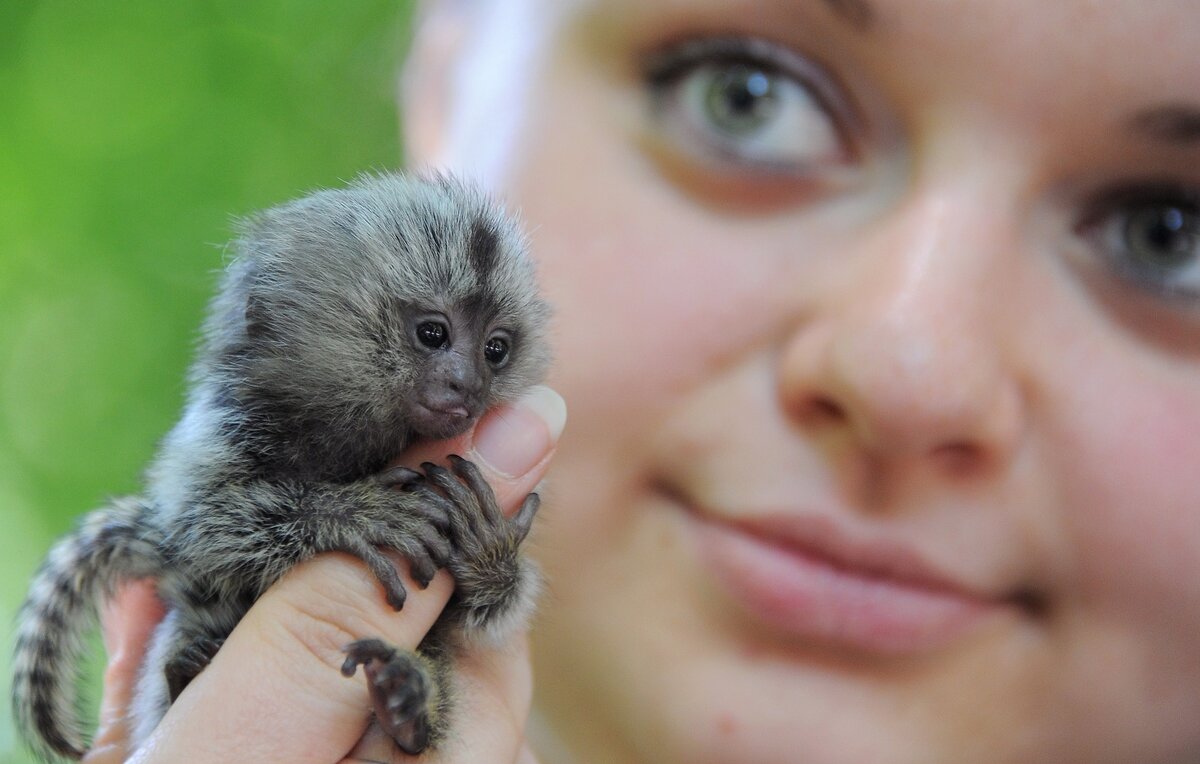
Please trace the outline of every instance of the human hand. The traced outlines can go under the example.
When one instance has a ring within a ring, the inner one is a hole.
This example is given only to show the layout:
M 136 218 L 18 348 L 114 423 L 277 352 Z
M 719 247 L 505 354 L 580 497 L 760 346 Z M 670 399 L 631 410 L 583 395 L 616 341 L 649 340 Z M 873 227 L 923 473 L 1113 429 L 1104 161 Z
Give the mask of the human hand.
M 150 581 L 124 584 L 101 616 L 110 663 L 106 671 L 99 732 L 84 764 L 251 761 L 264 762 L 410 761 L 377 726 L 368 727 L 371 705 L 363 679 L 341 676 L 342 648 L 355 639 L 378 636 L 402 648 L 415 648 L 442 610 L 453 590 L 453 579 L 442 569 L 423 591 L 409 578 L 406 564 L 396 558 L 409 595 L 401 612 L 393 612 L 384 602 L 381 586 L 360 561 L 347 555 L 327 553 L 296 567 L 266 592 L 248 612 L 204 671 L 188 685 L 142 748 L 131 752 L 127 721 L 137 670 L 153 627 L 164 614 Z M 462 706 L 446 745 L 419 758 L 424 762 L 533 762 L 523 736 L 533 687 L 526 635 L 520 634 L 496 649 L 473 645 L 457 663 L 456 682 L 469 707 Z M 518 404 L 489 413 L 473 432 L 453 440 L 410 448 L 397 462 L 412 465 L 460 452 L 481 468 L 505 511 L 512 513 L 544 475 L 565 417 L 560 397 L 541 388 Z

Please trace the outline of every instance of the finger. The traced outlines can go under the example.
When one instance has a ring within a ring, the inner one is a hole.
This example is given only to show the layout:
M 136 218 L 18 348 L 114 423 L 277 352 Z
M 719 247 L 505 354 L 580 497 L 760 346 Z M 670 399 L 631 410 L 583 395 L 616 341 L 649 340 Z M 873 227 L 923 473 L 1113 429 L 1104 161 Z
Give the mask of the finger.
M 372 727 L 351 753 L 349 761 L 406 762 L 515 762 L 525 747 L 524 731 L 532 696 L 532 680 L 526 636 L 520 633 L 508 647 L 470 649 L 455 665 L 456 695 L 463 699 L 454 711 L 453 730 L 442 748 L 413 758 L 405 755 L 376 727 Z M 521 402 L 486 415 L 473 433 L 455 442 L 432 444 L 409 450 L 402 460 L 411 464 L 416 459 L 437 459 L 460 449 L 483 473 L 497 495 L 498 504 L 509 514 L 529 506 L 527 495 L 542 478 L 565 422 L 565 405 L 560 397 L 548 388 L 537 388 Z
M 148 742 L 133 758 L 138 762 L 187 762 L 197 764 L 234 761 L 337 761 L 351 749 L 367 727 L 371 706 L 362 676 L 348 679 L 339 672 L 346 644 L 361 638 L 380 637 L 399 647 L 414 649 L 440 613 L 454 588 L 449 574 L 441 570 L 423 591 L 417 587 L 402 560 L 396 566 L 409 593 L 402 612 L 387 607 L 382 586 L 362 561 L 344 554 L 325 554 L 296 566 L 256 602 L 225 642 L 209 666 L 192 681 L 168 711 Z
M 130 705 L 137 679 L 138 670 L 152 631 L 163 616 L 163 605 L 157 596 L 155 584 L 150 580 L 138 580 L 121 584 L 112 598 L 104 604 L 101 614 L 101 625 L 108 661 L 104 676 L 104 687 L 100 705 L 99 728 L 90 750 L 83 760 L 88 764 L 116 764 L 124 761 L 128 754 L 128 724 Z
M 522 400 L 488 411 L 472 431 L 452 440 L 418 444 L 404 453 L 397 463 L 414 466 L 426 461 L 445 464 L 450 453 L 461 454 L 478 467 L 494 490 L 499 504 L 510 516 L 544 476 L 558 439 L 565 425 L 566 409 L 563 399 L 549 387 L 535 386 Z

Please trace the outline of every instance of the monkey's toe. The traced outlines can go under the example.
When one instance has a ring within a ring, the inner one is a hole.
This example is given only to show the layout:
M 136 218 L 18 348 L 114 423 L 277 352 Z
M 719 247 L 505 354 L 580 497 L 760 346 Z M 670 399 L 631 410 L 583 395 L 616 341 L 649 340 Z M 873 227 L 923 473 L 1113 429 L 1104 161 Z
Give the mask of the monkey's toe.
M 399 487 L 403 488 L 424 480 L 424 476 L 419 472 L 400 466 L 396 466 L 384 470 L 376 474 L 376 478 L 379 483 L 386 487 Z
M 396 649 L 380 639 L 361 639 L 347 645 L 343 650 L 347 657 L 342 666 L 341 671 L 347 677 L 353 676 L 358 665 L 374 662 L 387 663 L 398 653 Z
M 418 754 L 428 746 L 430 734 L 430 710 L 433 687 L 430 669 L 418 654 L 399 650 L 378 639 L 364 639 L 352 643 L 345 648 L 347 657 L 342 667 L 342 674 L 352 676 L 357 665 L 363 664 L 376 721 L 406 754 Z
M 435 575 L 439 566 L 427 553 L 409 555 L 410 574 L 420 589 L 426 589 Z
M 346 545 L 343 549 L 357 556 L 364 562 L 379 581 L 383 587 L 386 601 L 394 610 L 398 611 L 402 609 L 407 597 L 407 591 L 391 559 L 377 548 L 364 541 Z

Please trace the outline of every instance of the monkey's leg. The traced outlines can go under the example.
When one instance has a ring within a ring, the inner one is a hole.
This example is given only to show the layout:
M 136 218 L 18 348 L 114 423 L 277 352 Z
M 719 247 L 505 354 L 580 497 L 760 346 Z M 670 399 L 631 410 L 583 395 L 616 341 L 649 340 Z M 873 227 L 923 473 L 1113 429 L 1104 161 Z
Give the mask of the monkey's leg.
M 419 754 L 443 735 L 447 664 L 419 652 L 400 650 L 379 639 L 363 639 L 352 643 L 345 648 L 347 656 L 341 670 L 346 677 L 353 676 L 358 665 L 363 665 L 376 720 L 406 754 Z

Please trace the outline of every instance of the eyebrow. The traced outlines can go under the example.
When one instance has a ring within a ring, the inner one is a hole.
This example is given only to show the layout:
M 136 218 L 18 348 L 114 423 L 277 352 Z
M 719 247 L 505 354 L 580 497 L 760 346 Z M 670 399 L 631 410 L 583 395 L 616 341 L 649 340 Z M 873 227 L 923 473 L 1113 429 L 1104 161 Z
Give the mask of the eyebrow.
M 1134 113 L 1127 123 L 1129 131 L 1157 142 L 1185 146 L 1200 143 L 1200 107 L 1187 104 L 1171 103 L 1146 108 Z
M 876 16 L 874 7 L 866 0 L 824 0 L 825 4 L 837 15 L 859 31 L 867 31 L 873 26 Z

